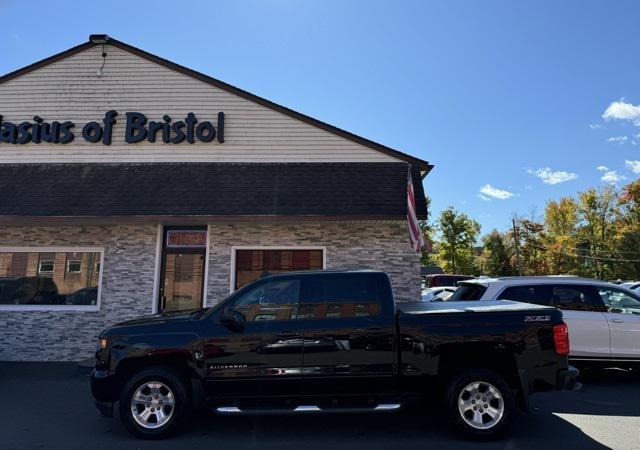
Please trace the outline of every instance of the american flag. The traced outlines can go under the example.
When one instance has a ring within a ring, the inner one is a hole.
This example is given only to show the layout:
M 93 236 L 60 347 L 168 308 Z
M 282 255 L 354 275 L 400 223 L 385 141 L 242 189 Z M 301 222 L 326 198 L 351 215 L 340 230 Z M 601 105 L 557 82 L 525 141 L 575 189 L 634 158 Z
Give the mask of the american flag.
M 407 202 L 408 200 L 407 217 L 409 234 L 411 247 L 418 253 L 420 253 L 422 248 L 426 245 L 421 231 L 416 213 L 416 204 L 411 173 L 409 172 L 407 187 Z

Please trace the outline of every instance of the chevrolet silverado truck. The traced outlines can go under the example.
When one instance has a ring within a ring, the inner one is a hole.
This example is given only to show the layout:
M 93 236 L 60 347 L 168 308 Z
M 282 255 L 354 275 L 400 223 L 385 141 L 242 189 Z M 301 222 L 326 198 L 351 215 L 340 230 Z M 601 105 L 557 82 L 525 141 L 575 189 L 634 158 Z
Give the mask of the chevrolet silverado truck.
M 527 410 L 530 394 L 542 391 L 576 389 L 577 370 L 568 365 L 569 344 L 567 327 L 559 310 L 552 307 L 505 301 L 471 302 L 395 302 L 389 276 L 379 271 L 313 271 L 267 276 L 243 287 L 212 308 L 153 315 L 123 322 L 104 330 L 99 336 L 96 364 L 91 376 L 91 388 L 98 408 L 105 416 L 112 416 L 115 402 L 119 404 L 119 415 L 126 428 L 135 436 L 150 439 L 166 437 L 182 428 L 194 412 L 210 410 L 220 414 L 371 412 L 392 412 L 411 402 L 422 400 L 426 408 L 443 403 L 453 427 L 471 438 L 493 438 L 504 432 L 517 407 Z

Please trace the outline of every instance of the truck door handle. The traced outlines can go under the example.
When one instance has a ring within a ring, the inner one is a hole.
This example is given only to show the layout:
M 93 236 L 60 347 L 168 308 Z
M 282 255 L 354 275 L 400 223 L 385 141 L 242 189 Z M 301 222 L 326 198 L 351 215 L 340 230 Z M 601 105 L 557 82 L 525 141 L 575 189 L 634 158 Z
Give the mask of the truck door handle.
M 611 319 L 610 322 L 615 323 L 622 323 L 625 321 L 621 319 Z

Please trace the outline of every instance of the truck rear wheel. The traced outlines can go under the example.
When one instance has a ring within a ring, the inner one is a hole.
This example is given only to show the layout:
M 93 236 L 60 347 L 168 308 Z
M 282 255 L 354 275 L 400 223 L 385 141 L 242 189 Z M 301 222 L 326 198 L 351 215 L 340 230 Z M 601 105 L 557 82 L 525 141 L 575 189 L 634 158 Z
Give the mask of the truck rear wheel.
M 511 389 L 503 378 L 493 371 L 482 369 L 470 369 L 459 373 L 451 382 L 447 390 L 446 402 L 449 415 L 453 427 L 467 437 L 478 439 L 490 439 L 495 438 L 503 434 L 514 411 L 514 397 Z
M 119 405 L 120 418 L 126 429 L 134 436 L 145 439 L 161 439 L 175 433 L 184 425 L 191 411 L 191 402 L 184 384 L 175 372 L 167 368 L 158 367 L 144 370 L 133 375 L 124 388 L 121 395 Z

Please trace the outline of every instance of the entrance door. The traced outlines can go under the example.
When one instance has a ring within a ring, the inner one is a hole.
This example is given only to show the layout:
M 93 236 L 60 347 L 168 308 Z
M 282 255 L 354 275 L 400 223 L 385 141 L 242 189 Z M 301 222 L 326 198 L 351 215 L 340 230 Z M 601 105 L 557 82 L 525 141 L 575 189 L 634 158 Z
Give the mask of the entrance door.
M 164 232 L 162 259 L 162 266 L 159 289 L 158 312 L 192 309 L 202 307 L 203 301 L 206 249 L 206 228 L 196 227 L 185 228 L 167 227 Z

